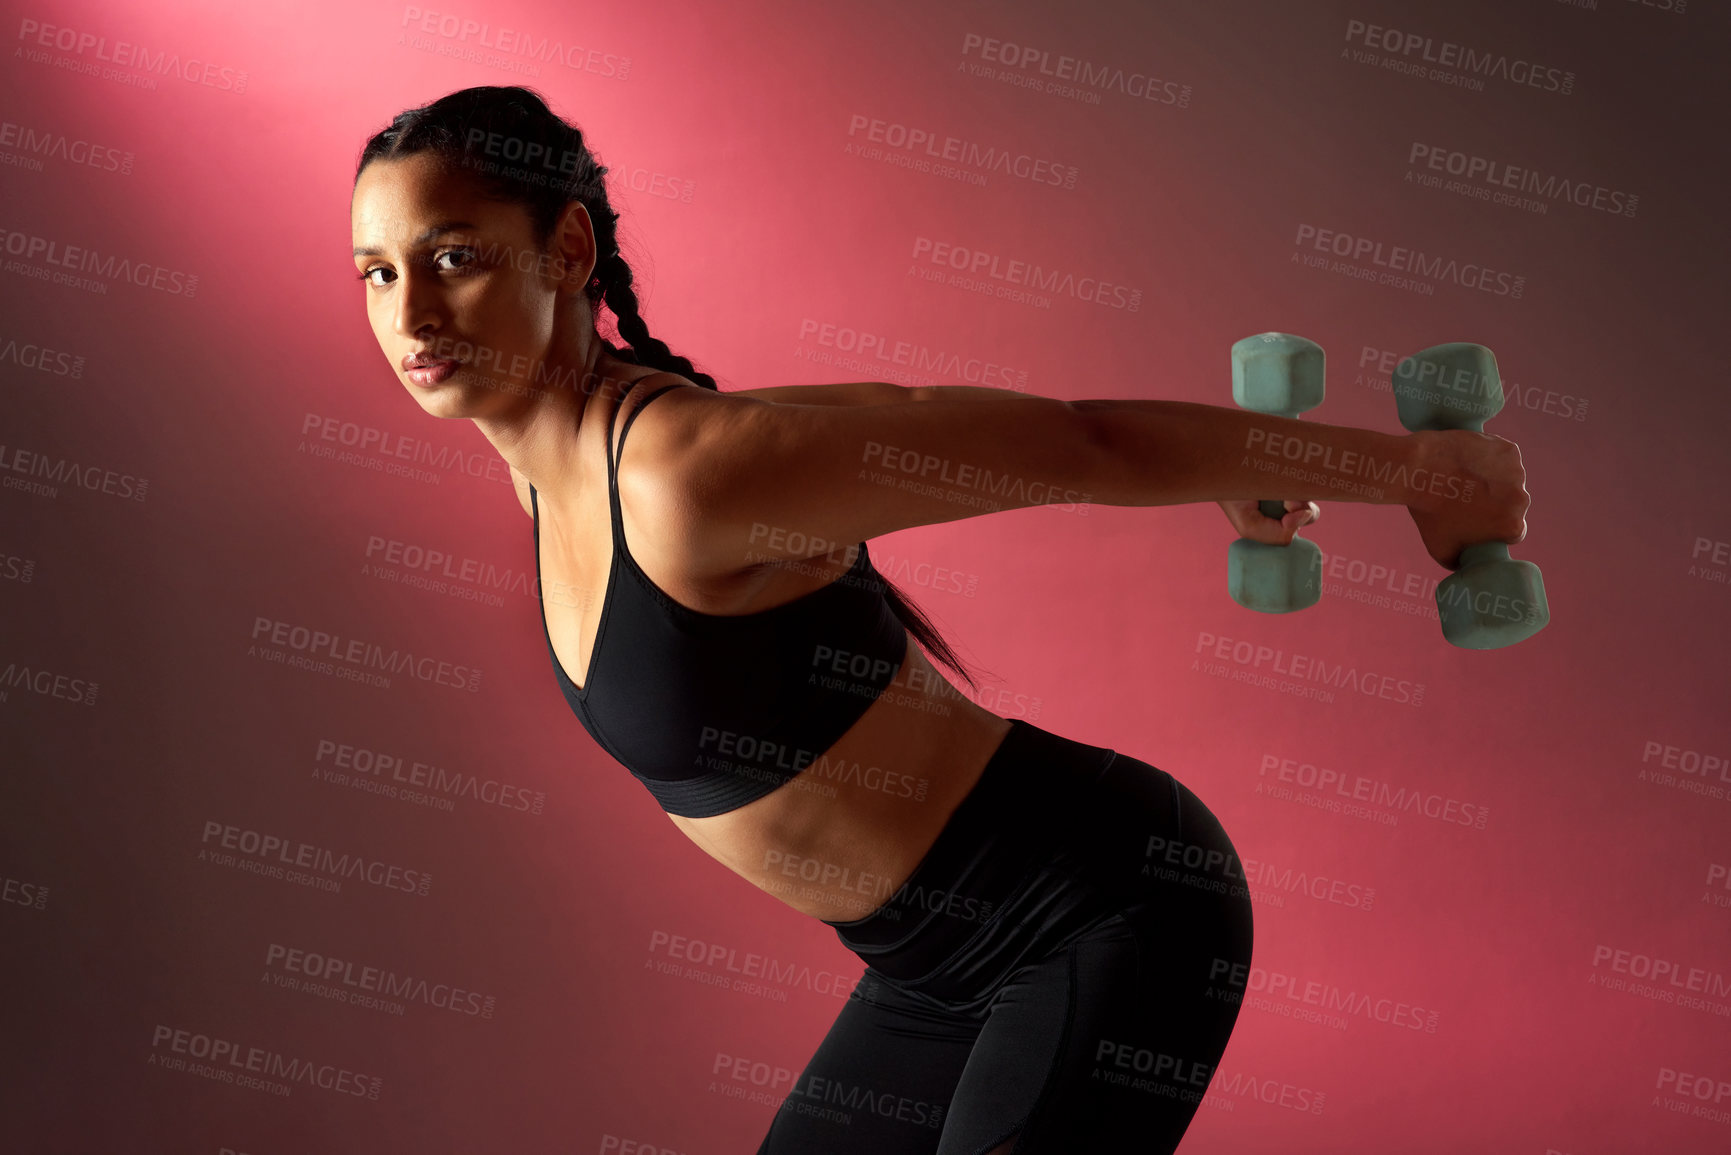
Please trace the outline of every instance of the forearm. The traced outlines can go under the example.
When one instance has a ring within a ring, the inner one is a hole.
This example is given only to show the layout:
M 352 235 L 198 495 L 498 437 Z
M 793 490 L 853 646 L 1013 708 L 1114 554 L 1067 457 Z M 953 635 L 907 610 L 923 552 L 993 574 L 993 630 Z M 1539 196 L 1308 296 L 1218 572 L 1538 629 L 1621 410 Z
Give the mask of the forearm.
M 1101 399 L 1070 402 L 1081 415 L 1096 457 L 1090 472 L 1091 499 L 1099 504 L 1139 506 L 1250 499 L 1338 501 L 1407 505 L 1446 493 L 1450 481 L 1424 468 L 1418 437 L 1262 414 L 1234 407 L 1168 400 Z

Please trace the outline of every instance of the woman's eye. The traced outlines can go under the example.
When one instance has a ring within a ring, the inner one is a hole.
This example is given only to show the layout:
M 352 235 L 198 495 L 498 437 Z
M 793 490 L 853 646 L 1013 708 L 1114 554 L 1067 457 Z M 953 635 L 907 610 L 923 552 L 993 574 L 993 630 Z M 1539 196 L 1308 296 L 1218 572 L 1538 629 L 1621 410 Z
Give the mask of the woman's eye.
M 435 267 L 441 271 L 452 272 L 460 272 L 468 269 L 475 263 L 475 256 L 472 250 L 465 248 L 453 248 L 436 252 L 431 259 Z M 389 273 L 390 270 L 382 266 L 375 266 L 360 273 L 358 279 L 365 281 L 375 287 L 383 287 L 382 283 L 372 279 L 374 273 Z M 438 265 L 439 261 L 448 257 L 462 257 L 466 258 L 462 263 L 455 265 Z

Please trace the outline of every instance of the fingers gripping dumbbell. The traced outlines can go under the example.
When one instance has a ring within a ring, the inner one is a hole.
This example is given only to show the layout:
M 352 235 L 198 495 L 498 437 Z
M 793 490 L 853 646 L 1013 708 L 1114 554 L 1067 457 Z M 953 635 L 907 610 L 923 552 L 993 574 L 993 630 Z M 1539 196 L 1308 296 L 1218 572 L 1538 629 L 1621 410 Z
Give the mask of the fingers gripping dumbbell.
M 1238 340 L 1231 349 L 1233 397 L 1238 406 L 1257 412 L 1292 417 L 1321 405 L 1324 394 L 1324 352 L 1318 344 L 1291 334 L 1268 332 Z M 1284 547 L 1242 538 L 1228 546 L 1228 593 L 1238 604 L 1261 613 L 1286 613 L 1308 608 L 1320 600 L 1321 551 L 1313 542 L 1297 537 Z M 1262 500 L 1258 507 L 1265 516 L 1278 519 L 1286 512 L 1283 500 Z
M 1461 553 L 1459 569 L 1439 584 L 1435 597 L 1445 640 L 1460 648 L 1491 649 L 1517 644 L 1544 628 L 1550 620 L 1541 570 L 1533 563 L 1511 559 L 1505 541 L 1491 541 L 1467 546 Z M 1483 433 L 1483 423 L 1502 409 L 1505 400 L 1493 351 L 1481 345 L 1457 342 L 1437 345 L 1403 359 L 1395 368 L 1392 385 L 1402 426 L 1412 432 L 1463 429 Z

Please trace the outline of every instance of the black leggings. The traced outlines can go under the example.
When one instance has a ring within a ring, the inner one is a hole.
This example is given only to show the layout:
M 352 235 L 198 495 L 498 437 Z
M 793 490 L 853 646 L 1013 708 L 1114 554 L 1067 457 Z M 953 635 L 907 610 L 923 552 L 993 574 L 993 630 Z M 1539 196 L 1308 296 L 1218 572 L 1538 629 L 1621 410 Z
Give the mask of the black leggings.
M 1252 954 L 1252 907 L 1235 850 L 1217 819 L 1186 786 L 1144 761 L 1068 739 L 1014 718 L 1012 728 L 912 876 L 889 901 L 862 919 L 828 923 L 868 967 L 783 1103 L 757 1155 L 983 1155 L 1019 1132 L 1014 1155 L 1173 1151 L 1197 1110 L 1237 1017 Z

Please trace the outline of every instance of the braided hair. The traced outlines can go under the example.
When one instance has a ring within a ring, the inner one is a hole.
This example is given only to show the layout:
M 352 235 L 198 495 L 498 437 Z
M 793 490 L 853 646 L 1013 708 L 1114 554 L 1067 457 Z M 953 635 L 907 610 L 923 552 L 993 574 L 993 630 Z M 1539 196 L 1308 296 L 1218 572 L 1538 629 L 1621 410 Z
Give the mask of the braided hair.
M 610 204 L 604 179 L 609 171 L 588 147 L 579 128 L 554 114 L 537 91 L 519 86 L 478 86 L 455 91 L 430 103 L 398 113 L 389 125 L 368 139 L 357 161 L 355 183 L 370 163 L 432 151 L 448 169 L 472 175 L 487 196 L 525 206 L 536 248 L 544 253 L 567 204 L 576 199 L 589 214 L 599 257 L 583 292 L 597 318 L 603 302 L 614 317 L 624 349 L 597 333 L 607 351 L 622 361 L 679 375 L 708 390 L 719 391 L 714 380 L 651 334 L 641 314 L 631 266 L 619 252 L 618 213 Z M 929 652 L 977 689 L 974 679 L 925 614 L 884 576 L 885 598 L 897 618 Z

